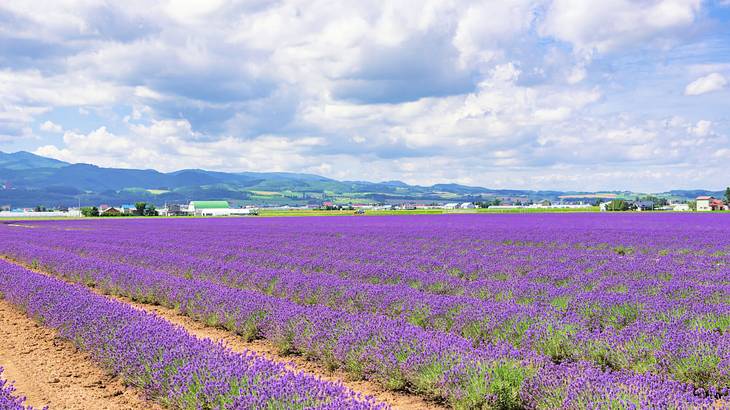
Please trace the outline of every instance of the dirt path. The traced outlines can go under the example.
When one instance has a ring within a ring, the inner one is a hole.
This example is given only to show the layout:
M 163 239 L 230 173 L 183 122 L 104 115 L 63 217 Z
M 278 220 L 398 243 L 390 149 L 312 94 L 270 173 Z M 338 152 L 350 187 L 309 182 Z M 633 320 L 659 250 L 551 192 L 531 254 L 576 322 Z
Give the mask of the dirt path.
M 13 382 L 17 390 L 15 394 L 27 397 L 27 404 L 40 408 L 46 405 L 51 409 L 97 410 L 138 409 L 161 409 L 159 407 L 142 399 L 138 390 L 125 387 L 118 378 L 111 377 L 93 363 L 86 353 L 77 351 L 71 342 L 57 338 L 55 330 L 41 326 L 6 301 L 0 299 L 0 366 L 4 367 L 3 378 Z
M 373 397 L 377 400 L 389 404 L 394 410 L 437 410 L 447 408 L 439 404 L 427 401 L 416 395 L 388 390 L 376 383 L 368 381 L 352 381 L 347 373 L 340 371 L 331 371 L 316 363 L 297 356 L 279 356 L 273 344 L 265 340 L 258 340 L 251 342 L 246 342 L 240 337 L 226 330 L 207 326 L 169 308 L 138 303 L 125 297 L 106 295 L 93 288 L 88 288 L 90 291 L 130 305 L 138 309 L 152 313 L 174 324 L 182 327 L 191 334 L 199 338 L 208 338 L 215 341 L 221 341 L 235 352 L 252 351 L 276 362 L 283 363 L 293 370 L 312 374 L 324 380 L 339 382 L 354 391 Z M 46 272 L 32 268 L 25 264 L 4 256 L 0 256 L 7 261 L 21 266 L 38 273 L 51 276 Z

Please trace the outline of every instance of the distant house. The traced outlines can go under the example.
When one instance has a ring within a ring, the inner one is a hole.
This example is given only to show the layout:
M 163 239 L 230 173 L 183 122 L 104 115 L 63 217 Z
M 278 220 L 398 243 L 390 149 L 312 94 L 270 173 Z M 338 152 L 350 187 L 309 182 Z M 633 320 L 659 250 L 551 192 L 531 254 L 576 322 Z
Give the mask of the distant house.
M 711 196 L 698 196 L 696 199 L 696 211 L 713 211 L 726 209 L 726 207 L 722 200 L 715 198 Z
M 466 203 L 462 203 L 459 207 L 461 209 L 475 209 L 476 207 L 474 203 L 468 202 L 464 202 Z
M 125 204 L 121 206 L 119 210 L 123 213 L 126 214 L 131 214 L 135 213 L 136 209 L 136 206 L 131 204 Z
M 160 211 L 160 215 L 171 216 L 182 216 L 188 214 L 187 210 L 182 206 L 178 204 L 166 204 L 166 206 Z
M 645 200 L 641 200 L 639 201 L 633 201 L 631 205 L 638 211 L 648 211 L 653 210 L 655 205 L 653 201 Z
M 192 201 L 188 206 L 188 213 L 198 216 L 229 216 L 231 213 L 229 203 L 226 201 Z
M 683 203 L 679 203 L 677 204 L 673 204 L 669 205 L 671 206 L 673 211 L 690 211 L 690 209 L 689 204 Z
M 699 211 L 710 211 L 713 209 L 710 207 L 710 203 L 714 198 L 711 196 L 698 196 L 696 199 L 696 210 Z
M 122 214 L 123 212 L 116 208 L 112 207 L 108 207 L 101 211 L 100 209 L 100 216 L 118 216 Z
M 456 209 L 459 207 L 459 203 L 448 203 L 443 206 L 444 209 Z
M 239 215 L 237 216 L 246 215 L 258 215 L 258 209 L 256 208 L 231 208 L 233 209 L 229 209 L 230 213 L 230 215 L 234 216 Z

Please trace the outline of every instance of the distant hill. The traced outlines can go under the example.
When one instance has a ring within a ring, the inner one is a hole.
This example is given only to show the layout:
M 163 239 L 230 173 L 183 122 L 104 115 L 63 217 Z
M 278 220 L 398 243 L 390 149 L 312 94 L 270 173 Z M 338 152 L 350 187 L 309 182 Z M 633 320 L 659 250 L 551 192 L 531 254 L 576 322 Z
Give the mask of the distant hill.
M 43 157 L 24 151 L 20 151 L 15 153 L 8 153 L 0 152 L 0 169 L 21 170 L 40 168 L 61 168 L 69 165 L 68 163 L 54 159 Z
M 343 202 L 452 202 L 489 200 L 499 197 L 557 201 L 561 195 L 568 194 L 577 197 L 570 200 L 580 200 L 580 194 L 594 194 L 589 192 L 540 191 L 493 189 L 453 184 L 438 184 L 430 186 L 410 185 L 400 181 L 373 182 L 363 181 L 340 181 L 318 175 L 281 172 L 250 172 L 230 173 L 193 169 L 164 173 L 154 170 L 106 168 L 88 164 L 72 164 L 22 151 L 14 153 L 0 153 L 0 205 L 10 204 L 14 207 L 28 207 L 41 205 L 49 207 L 107 203 L 118 204 L 144 201 L 160 204 L 174 202 L 181 203 L 193 200 L 228 200 L 235 204 L 284 205 L 318 204 L 325 200 Z M 693 198 L 699 195 L 721 196 L 722 192 L 693 190 L 689 191 L 671 191 L 660 195 L 681 198 Z M 614 192 L 622 197 L 632 197 L 634 193 Z

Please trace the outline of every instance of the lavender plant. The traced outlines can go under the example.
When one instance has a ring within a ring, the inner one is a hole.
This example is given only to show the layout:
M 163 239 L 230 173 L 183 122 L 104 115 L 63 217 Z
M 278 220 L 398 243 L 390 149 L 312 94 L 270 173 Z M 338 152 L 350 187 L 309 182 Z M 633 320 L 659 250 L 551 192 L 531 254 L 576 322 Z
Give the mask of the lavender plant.
M 2 379 L 2 374 L 4 369 L 0 366 L 0 409 L 7 410 L 33 410 L 33 407 L 25 405 L 25 398 L 20 396 L 15 396 L 15 388 L 9 381 Z M 48 409 L 45 406 L 43 410 Z
M 184 220 L 72 221 L 33 223 L 35 229 L 1 227 L 4 254 L 70 280 L 147 303 L 164 304 L 207 324 L 230 329 L 247 339 L 264 338 L 273 341 L 283 354 L 300 354 L 358 377 L 378 381 L 389 389 L 409 391 L 459 407 L 562 407 L 556 403 L 575 408 L 644 406 L 662 396 L 669 407 L 723 406 L 730 386 L 730 345 L 727 326 L 730 313 L 730 222 L 721 215 L 649 215 L 473 215 L 353 218 L 291 218 Z
M 276 363 L 250 353 L 238 354 L 209 340 L 200 340 L 160 318 L 115 301 L 91 293 L 83 288 L 41 275 L 3 261 L 0 264 L 0 292 L 7 301 L 23 310 L 44 325 L 58 330 L 60 336 L 72 341 L 81 349 L 89 352 L 92 359 L 113 374 L 120 376 L 125 383 L 140 388 L 151 399 L 171 408 L 184 409 L 302 409 L 319 408 L 326 409 L 345 408 L 366 409 L 387 407 L 346 389 L 341 385 L 323 381 L 311 376 L 287 370 L 284 365 Z

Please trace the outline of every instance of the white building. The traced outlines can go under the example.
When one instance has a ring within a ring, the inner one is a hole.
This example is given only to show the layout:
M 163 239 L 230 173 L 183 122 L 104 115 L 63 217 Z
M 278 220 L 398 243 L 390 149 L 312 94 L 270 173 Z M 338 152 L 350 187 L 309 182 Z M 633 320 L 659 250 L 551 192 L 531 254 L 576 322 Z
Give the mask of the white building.
M 690 211 L 690 209 L 689 204 L 683 203 L 680 203 L 676 204 L 672 204 L 670 205 L 673 211 Z
M 231 214 L 231 210 L 228 201 L 192 201 L 188 206 L 188 213 L 198 216 L 227 216 Z
M 698 196 L 696 199 L 696 210 L 699 211 L 712 211 L 711 203 L 714 198 L 711 196 Z
M 41 212 L 29 211 L 0 211 L 0 218 L 33 218 L 66 217 L 76 218 L 81 217 L 81 211 L 78 209 L 71 209 L 67 211 L 45 211 Z
M 258 215 L 258 209 L 256 208 L 232 208 L 228 210 L 230 211 L 230 215 Z
M 468 202 L 464 202 L 466 203 L 462 203 L 459 207 L 461 209 L 475 209 L 476 207 L 474 203 Z
M 258 215 L 258 208 L 231 208 L 227 201 L 192 201 L 188 206 L 186 212 L 196 216 L 225 216 L 248 215 Z

